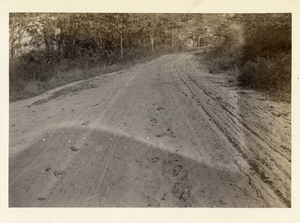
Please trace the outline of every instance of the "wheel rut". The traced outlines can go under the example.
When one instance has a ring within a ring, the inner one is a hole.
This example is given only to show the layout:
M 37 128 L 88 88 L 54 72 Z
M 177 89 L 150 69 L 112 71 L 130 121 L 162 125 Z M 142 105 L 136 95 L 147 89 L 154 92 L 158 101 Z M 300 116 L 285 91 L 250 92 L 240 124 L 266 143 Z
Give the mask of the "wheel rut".
M 290 207 L 290 165 L 288 152 L 289 144 L 274 145 L 280 140 L 256 130 L 261 126 L 254 118 L 244 117 L 250 113 L 246 99 L 224 85 L 227 76 L 215 76 L 198 68 L 190 53 L 168 55 L 144 64 L 137 65 L 123 72 L 110 74 L 106 77 L 91 79 L 85 83 L 58 89 L 63 94 L 53 98 L 46 100 L 47 95 L 12 104 L 11 108 L 10 155 L 9 195 L 11 207 Z M 256 108 L 255 118 L 262 120 L 260 114 L 267 118 L 269 114 L 262 110 L 264 104 L 260 103 Z M 19 146 L 21 151 L 14 152 L 15 148 Z M 257 95 L 252 92 L 251 97 Z

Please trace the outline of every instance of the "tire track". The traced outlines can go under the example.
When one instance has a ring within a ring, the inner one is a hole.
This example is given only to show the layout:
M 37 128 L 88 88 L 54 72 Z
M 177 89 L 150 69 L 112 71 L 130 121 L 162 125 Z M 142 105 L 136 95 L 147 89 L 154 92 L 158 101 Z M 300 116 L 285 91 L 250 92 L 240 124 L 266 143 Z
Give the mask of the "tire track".
M 19 179 L 22 176 L 32 168 L 35 164 L 44 154 L 47 151 L 62 137 L 66 134 L 66 132 L 70 130 L 79 120 L 91 110 L 93 109 L 93 106 L 90 106 L 81 113 L 67 128 L 66 131 L 62 132 L 58 137 L 56 137 L 50 145 L 40 153 L 40 155 L 36 157 L 36 158 L 30 165 L 25 168 L 16 176 L 14 176 L 12 181 L 10 181 L 10 185 L 14 185 Z M 111 92 L 113 88 L 108 88 L 102 96 L 94 102 L 91 104 L 95 104 L 95 102 L 96 102 L 100 103 L 105 96 L 106 94 Z M 113 86 L 116 87 L 119 83 L 120 81 Z
M 234 116 L 235 112 L 234 107 L 224 108 L 218 98 L 219 90 L 206 79 L 200 79 L 207 82 L 199 83 L 188 54 L 166 56 L 145 65 L 136 66 L 123 76 L 114 76 L 103 82 L 110 87 L 102 89 L 93 88 L 77 97 L 66 96 L 67 100 L 57 104 L 70 104 L 77 112 L 72 114 L 66 113 L 55 121 L 65 123 L 65 128 L 61 123 L 54 134 L 55 128 L 49 128 L 54 137 L 36 141 L 16 158 L 18 159 L 12 166 L 11 180 L 15 176 L 19 177 L 10 187 L 10 196 L 13 206 L 41 206 L 46 207 L 95 206 L 132 206 L 136 205 L 147 206 L 193 206 L 270 207 L 281 207 L 290 201 L 286 200 L 285 190 L 280 189 L 275 191 L 268 184 L 269 179 L 264 174 L 269 172 L 262 172 L 259 165 L 264 158 L 265 151 L 260 151 L 256 144 L 250 143 L 254 148 L 238 148 L 240 136 L 257 137 L 250 132 L 235 135 L 238 130 L 244 128 Z M 196 84 L 205 86 L 209 89 L 205 94 Z M 73 101 L 80 101 L 80 107 L 73 107 Z M 39 120 L 43 120 L 47 113 L 40 113 Z M 248 154 L 252 155 L 254 163 L 249 163 Z M 64 173 L 56 176 L 57 171 Z M 211 102 L 205 102 L 210 96 Z M 41 107 L 40 111 L 45 111 L 45 107 Z M 228 101 L 236 102 L 235 98 Z M 58 108 L 54 112 L 61 112 Z M 76 151 L 72 149 L 71 145 L 75 147 Z M 245 149 L 244 153 L 238 149 Z M 265 177 L 265 182 L 260 178 Z M 253 127 L 250 122 L 249 128 Z
M 122 84 L 123 79 L 114 84 L 112 88 L 108 88 L 102 96 L 96 101 L 100 105 L 102 101 L 107 95 L 112 95 L 113 90 L 118 88 L 118 91 L 109 102 L 107 106 L 103 110 L 96 120 L 89 124 L 90 128 L 85 132 L 85 138 L 87 139 L 94 131 L 98 127 L 110 108 L 122 93 L 123 89 L 129 85 L 133 80 L 136 77 L 137 73 L 133 73 L 135 74 L 131 77 Z M 72 123 L 67 129 L 67 130 L 63 132 L 45 149 L 27 166 L 15 177 L 11 177 L 10 183 L 10 187 L 13 188 L 15 184 L 19 181 L 21 177 L 27 174 L 33 167 L 38 161 L 42 165 L 41 161 L 44 154 L 48 152 L 63 136 L 77 124 L 80 119 L 86 114 L 93 109 L 93 106 L 90 106 L 78 117 Z M 50 182 L 38 192 L 35 194 L 39 197 L 47 197 L 55 188 L 59 181 L 63 180 L 63 177 L 59 178 L 55 177 L 57 178 L 52 178 Z M 58 169 L 62 171 L 66 172 L 69 166 L 73 160 L 81 154 L 81 151 L 73 154 L 69 156 L 67 160 L 66 160 L 60 165 Z M 41 204 L 39 201 L 35 201 L 32 205 L 45 205 L 45 202 Z M 83 140 L 79 146 L 80 149 L 86 140 Z M 121 88 L 119 87 L 121 84 Z M 93 104 L 95 104 L 95 100 Z
M 115 95 L 110 101 L 108 105 L 104 109 L 102 112 L 94 122 L 90 124 L 91 129 L 90 127 L 85 133 L 85 135 L 86 139 L 90 138 L 89 137 L 101 123 L 103 119 L 111 107 L 121 94 L 124 88 L 128 86 L 133 80 L 136 76 L 136 72 L 130 79 L 128 79 L 122 87 Z M 60 184 L 58 182 L 63 180 L 63 176 L 62 178 L 53 178 L 53 181 L 48 183 L 46 188 L 40 192 L 40 196 L 43 197 L 49 197 L 51 193 L 51 191 L 55 190 L 56 185 Z M 75 154 L 70 158 L 68 162 L 63 162 L 63 163 L 58 169 L 62 170 L 66 172 L 67 172 L 72 163 L 79 156 L 84 152 L 81 150 Z M 79 147 L 80 149 L 83 145 L 83 144 L 88 140 L 84 140 Z M 44 202 L 40 205 L 44 206 L 46 202 Z M 105 94 L 101 97 L 101 99 L 103 98 Z
M 281 152 L 275 149 L 275 146 L 277 145 L 271 145 L 272 142 L 268 142 L 254 130 L 241 119 L 236 116 L 224 103 L 220 102 L 219 103 L 219 105 L 227 112 L 226 114 L 234 123 L 239 124 L 242 129 L 243 132 L 246 132 L 253 137 L 254 136 L 257 138 L 254 140 L 258 142 L 258 145 L 264 144 L 277 153 L 289 161 L 287 157 Z M 216 98 L 212 97 L 201 85 L 197 83 L 195 79 L 189 76 L 187 76 L 187 78 L 206 94 L 209 98 L 214 101 L 218 101 Z M 236 131 L 239 132 L 242 130 L 237 128 L 236 127 Z M 187 82 L 182 79 L 183 82 L 188 86 Z
M 186 87 L 189 92 L 194 96 L 190 100 L 197 101 L 203 111 L 203 112 L 200 111 L 198 105 L 196 108 L 202 113 L 204 112 L 212 121 L 214 123 L 211 123 L 214 130 L 220 136 L 227 142 L 227 144 L 231 145 L 230 148 L 234 148 L 238 150 L 248 164 L 256 172 L 259 181 L 264 182 L 262 183 L 268 187 L 265 190 L 276 194 L 285 205 L 289 207 L 290 203 L 276 187 L 272 181 L 271 182 L 267 176 L 266 178 L 266 171 L 262 170 L 261 164 L 257 162 L 261 159 L 252 148 L 248 148 L 252 151 L 252 154 L 256 157 L 252 157 L 252 159 L 249 159 L 249 156 L 241 144 L 241 142 L 235 138 L 232 134 L 232 132 L 228 132 L 226 126 L 221 125 L 222 121 L 216 120 L 204 106 L 200 99 L 194 98 L 196 91 L 197 95 L 201 95 L 197 89 L 201 89 L 204 94 L 208 96 L 214 101 L 217 100 L 211 96 L 210 93 L 203 89 L 203 87 L 196 83 L 196 81 L 191 79 L 187 73 L 183 73 L 183 75 L 178 75 L 182 82 Z M 258 140 L 262 138 L 255 135 L 251 134 L 251 131 L 243 125 L 244 127 L 244 131 L 237 128 L 237 125 L 231 126 L 238 129 L 235 131 L 239 132 L 243 131 L 248 138 L 250 137 L 258 147 L 263 148 L 261 144 Z M 191 80 L 189 82 L 195 84 L 197 88 L 192 88 L 192 85 L 188 84 L 183 78 L 184 77 Z M 256 189 L 253 181 L 249 181 L 252 185 L 252 187 Z M 269 157 L 268 156 L 267 152 L 262 150 L 265 156 Z M 260 197 L 262 193 L 258 193 L 258 197 Z M 238 124 L 243 124 L 240 123 L 237 117 Z M 253 139 L 253 136 L 256 137 L 256 139 Z M 263 139 L 262 143 L 266 142 Z M 183 71 L 186 69 L 180 69 Z M 241 168 L 241 171 L 245 172 Z M 224 109 L 222 105 L 220 106 Z M 250 178 L 248 174 L 246 175 Z M 266 145 L 270 145 L 266 143 Z M 227 110 L 224 111 L 228 112 Z M 230 150 L 234 151 L 233 149 Z
M 203 89 L 202 85 L 188 75 L 186 75 L 196 87 L 195 92 L 199 89 L 209 96 L 213 101 L 218 101 L 220 106 L 226 111 L 226 115 L 231 119 L 230 115 L 236 120 L 235 125 L 231 126 L 231 127 L 236 129 L 237 132 L 243 132 L 248 140 L 255 144 L 255 148 L 260 148 L 258 152 L 263 153 L 264 157 L 260 154 L 254 149 L 250 145 L 248 149 L 233 135 L 232 131 L 227 132 L 227 126 L 224 127 L 222 120 L 214 121 L 221 131 L 225 132 L 224 133 L 232 143 L 240 152 L 251 167 L 257 174 L 259 176 L 259 180 L 263 182 L 269 188 L 273 191 L 287 207 L 290 207 L 291 203 L 289 199 L 286 199 L 282 192 L 277 188 L 281 186 L 278 184 L 277 179 L 283 179 L 287 177 L 290 179 L 290 174 L 285 170 L 291 167 L 284 168 L 276 162 L 278 155 L 283 158 L 290 163 L 286 156 L 279 151 L 275 149 L 276 145 L 272 145 L 264 139 L 248 125 L 244 121 L 240 119 L 229 110 L 222 102 L 215 99 Z M 280 175 L 274 173 L 275 177 L 273 180 L 268 176 L 268 172 L 274 172 L 274 170 L 270 163 L 274 165 L 280 171 Z M 270 151 L 274 151 L 276 158 L 272 157 Z M 186 62 L 192 67 L 193 66 L 190 61 Z M 252 151 L 250 155 L 248 150 Z M 265 149 L 269 147 L 269 151 Z M 202 104 L 203 110 L 204 108 Z
M 114 145 L 112 151 L 110 152 L 108 160 L 106 162 L 105 167 L 103 171 L 100 179 L 97 186 L 96 187 L 96 191 L 100 191 L 103 183 L 108 171 L 110 165 L 115 153 L 116 149 L 118 145 L 118 143 L 114 143 L 116 144 Z M 90 205 L 91 200 L 95 197 L 91 197 L 93 198 L 90 198 L 87 202 L 82 205 L 86 207 L 87 207 L 91 206 Z
M 202 145 L 203 143 L 200 138 L 197 134 L 195 129 L 193 125 L 191 123 L 179 102 L 173 90 L 169 87 L 168 87 L 173 99 L 176 103 L 179 110 L 186 123 L 189 127 L 198 145 Z M 206 153 L 204 148 L 201 149 L 197 148 L 197 152 L 199 153 L 203 163 L 207 163 L 212 166 L 214 166 L 214 164 L 212 161 L 210 156 Z M 223 187 L 220 187 L 220 191 L 221 190 L 223 195 L 226 197 L 226 201 L 228 201 L 233 208 L 234 205 L 229 195 L 228 197 L 228 192 L 225 191 Z M 167 83 L 168 82 L 170 81 L 168 75 L 165 75 Z M 218 177 L 214 174 L 216 173 L 213 173 L 213 177 Z M 173 73 L 177 72 L 174 69 Z
M 261 136 L 252 128 L 244 121 L 240 118 L 238 118 L 238 115 L 233 113 L 235 112 L 229 109 L 227 105 L 221 101 L 217 100 L 209 93 L 206 90 L 199 82 L 197 82 L 195 78 L 191 77 L 191 75 L 186 75 L 186 77 L 197 87 L 193 89 L 195 90 L 193 91 L 198 92 L 197 89 L 199 89 L 203 92 L 210 98 L 214 101 L 217 101 L 219 104 L 227 113 L 226 115 L 234 122 L 237 124 L 239 124 L 241 129 L 237 128 L 237 132 L 240 132 L 242 128 L 244 130 L 243 131 L 247 132 L 250 137 L 250 134 L 252 138 L 254 136 L 257 138 L 253 140 L 256 140 L 258 143 L 258 145 L 264 144 L 270 148 L 272 150 L 277 153 L 282 157 L 286 159 L 290 163 L 290 159 L 283 153 L 275 148 L 276 146 L 277 145 L 272 142 L 272 140 L 268 142 L 267 140 L 266 140 Z M 195 66 L 191 63 L 190 59 L 186 61 L 186 64 L 190 66 L 191 68 L 195 70 Z M 288 174 L 287 171 L 286 174 Z

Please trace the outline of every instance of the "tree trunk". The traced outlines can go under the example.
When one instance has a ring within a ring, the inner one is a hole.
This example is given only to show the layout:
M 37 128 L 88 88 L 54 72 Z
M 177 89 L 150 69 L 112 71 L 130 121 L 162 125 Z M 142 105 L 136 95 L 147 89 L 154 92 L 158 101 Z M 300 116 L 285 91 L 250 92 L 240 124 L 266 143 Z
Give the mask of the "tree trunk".
M 133 44 L 132 43 L 132 37 L 130 33 L 129 40 L 129 48 L 131 49 Z
M 61 27 L 60 30 L 60 35 L 58 41 L 59 58 L 60 61 L 64 56 L 64 46 L 63 42 L 64 44 L 64 40 L 63 31 Z
M 77 56 L 77 52 L 75 48 L 76 41 L 74 38 L 72 45 L 73 45 L 72 50 L 72 58 L 75 58 Z
M 206 28 L 204 28 L 204 48 L 206 45 Z
M 121 55 L 122 59 L 123 57 L 123 36 L 121 31 L 120 41 Z
M 173 33 L 172 36 L 172 48 L 174 48 L 174 44 Z
M 10 59 L 13 59 L 14 58 L 16 53 L 15 54 L 16 51 L 14 46 L 12 45 L 10 49 L 10 56 L 9 54 Z
M 154 39 L 152 35 L 150 37 L 151 44 L 152 54 L 154 51 Z

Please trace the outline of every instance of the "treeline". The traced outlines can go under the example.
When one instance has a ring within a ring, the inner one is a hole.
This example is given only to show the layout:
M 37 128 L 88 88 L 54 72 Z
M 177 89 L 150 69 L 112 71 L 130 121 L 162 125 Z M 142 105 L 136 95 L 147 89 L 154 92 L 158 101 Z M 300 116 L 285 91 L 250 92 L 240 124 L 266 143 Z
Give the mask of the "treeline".
M 291 14 L 145 14 L 111 13 L 11 13 L 9 17 L 10 45 L 10 77 L 10 99 L 14 100 L 23 97 L 27 97 L 69 82 L 92 77 L 102 73 L 115 71 L 136 62 L 145 61 L 160 54 L 169 53 L 193 49 L 199 47 L 211 48 L 207 53 L 206 57 L 212 64 L 211 71 L 216 72 L 227 70 L 235 70 L 238 74 L 238 81 L 240 85 L 255 89 L 291 93 Z
M 238 69 L 238 83 L 242 86 L 255 89 L 287 95 L 291 95 L 291 14 L 235 14 L 221 27 L 216 31 L 216 35 L 221 35 L 224 40 L 207 55 L 209 60 L 215 60 L 218 70 Z
M 157 54 L 175 52 L 189 49 L 198 46 L 208 44 L 210 40 L 205 23 L 207 15 L 199 14 L 137 14 L 115 13 L 20 13 L 11 13 L 9 17 L 10 41 L 10 91 L 11 95 L 24 89 L 35 94 L 41 88 L 50 88 L 76 80 L 91 77 L 77 74 L 73 77 L 69 76 L 61 73 L 76 69 L 105 68 L 110 65 L 130 62 Z M 103 72 L 99 70 L 94 72 Z
M 54 57 L 51 59 L 73 58 L 85 56 L 93 58 L 95 60 L 110 57 L 118 52 L 122 57 L 126 49 L 147 49 L 154 53 L 155 49 L 171 47 L 176 50 L 181 49 L 185 46 L 187 40 L 193 38 L 197 40 L 204 32 L 201 28 L 204 15 L 198 14 L 118 14 L 68 13 L 64 14 L 48 13 L 14 13 L 10 15 L 10 58 L 14 58 L 27 51 L 32 50 L 42 51 L 49 57 Z M 28 38 L 25 44 L 23 38 Z M 196 24 L 196 28 L 192 26 Z

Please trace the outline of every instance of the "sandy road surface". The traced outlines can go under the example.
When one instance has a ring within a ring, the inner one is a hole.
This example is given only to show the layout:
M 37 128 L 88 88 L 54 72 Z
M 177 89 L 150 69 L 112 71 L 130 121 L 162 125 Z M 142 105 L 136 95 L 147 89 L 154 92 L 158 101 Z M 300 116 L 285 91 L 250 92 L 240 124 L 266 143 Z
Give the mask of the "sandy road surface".
M 130 69 L 75 83 L 50 91 L 40 96 L 10 104 L 9 187 L 9 207 L 16 207 L 137 207 L 289 207 L 291 203 L 291 191 L 290 104 L 269 101 L 262 95 L 254 92 L 242 90 L 228 84 L 231 77 L 223 74 L 215 75 L 208 72 L 204 66 L 195 61 L 193 53 L 184 53 L 164 56 L 153 61 L 135 66 Z

